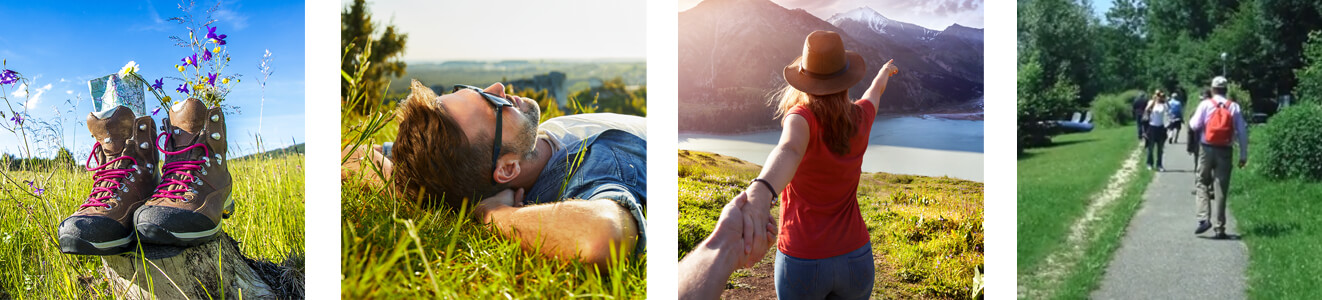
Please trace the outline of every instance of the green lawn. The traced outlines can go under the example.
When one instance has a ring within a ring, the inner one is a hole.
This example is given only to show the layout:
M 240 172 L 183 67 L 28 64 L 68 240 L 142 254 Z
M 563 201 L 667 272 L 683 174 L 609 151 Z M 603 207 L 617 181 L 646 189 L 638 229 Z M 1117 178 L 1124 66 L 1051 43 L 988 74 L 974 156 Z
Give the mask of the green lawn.
M 1054 298 L 1086 298 L 1089 292 L 1094 289 L 1123 233 L 1125 227 L 1140 203 L 1142 194 L 1153 175 L 1147 171 L 1139 171 L 1125 188 L 1116 202 L 1099 212 L 1099 221 L 1089 229 L 1097 234 L 1088 243 L 1073 267 L 1065 270 L 1060 282 L 1047 286 L 1039 282 L 1024 282 L 1024 276 L 1059 266 L 1043 266 L 1043 260 L 1054 252 L 1061 251 L 1072 224 L 1079 219 L 1097 194 L 1101 191 L 1139 142 L 1132 125 L 1106 129 L 1098 129 L 1088 133 L 1060 135 L 1054 138 L 1052 146 L 1026 149 L 1018 160 L 1018 196 L 1017 207 L 1018 271 L 1021 289 L 1026 287 Z
M 881 173 L 863 173 L 858 193 L 861 212 L 871 234 L 874 254 L 877 258 L 877 274 L 872 296 L 886 298 L 966 298 L 973 290 L 975 269 L 983 266 L 983 183 L 943 177 L 930 177 Z M 760 166 L 728 156 L 697 151 L 679 150 L 679 253 L 681 258 L 711 233 L 722 207 L 738 194 L 760 170 Z
M 596 298 L 639 299 L 646 297 L 646 257 L 622 256 L 605 272 L 578 263 L 552 260 L 521 250 L 517 241 L 497 236 L 492 229 L 475 221 L 468 212 L 458 209 L 424 209 L 363 184 L 357 178 L 343 181 L 341 196 L 342 214 L 342 272 L 341 293 L 345 299 L 396 299 L 400 298 L 441 299 L 483 299 L 502 298 L 525 299 L 586 297 Z M 393 139 L 397 131 L 397 123 L 391 122 L 370 133 L 366 144 L 379 144 Z M 351 128 L 363 118 L 345 118 L 344 139 L 350 142 L 359 135 Z
M 1229 202 L 1230 209 L 1238 223 L 1238 229 L 1250 251 L 1249 280 L 1249 296 L 1254 299 L 1314 299 L 1322 285 L 1322 239 L 1322 222 L 1317 221 L 1322 212 L 1322 183 L 1293 180 L 1275 180 L 1260 175 L 1250 166 L 1245 169 L 1236 169 L 1232 174 Z M 1260 140 L 1256 130 L 1250 140 Z M 1254 163 L 1254 155 L 1250 155 L 1250 164 Z M 1251 151 L 1261 150 L 1250 146 Z
M 18 299 L 113 299 L 101 272 L 102 262 L 97 256 L 66 255 L 59 251 L 56 233 L 59 222 L 73 212 L 85 200 L 91 185 L 91 173 L 78 169 L 64 169 L 51 172 L 1 171 L 19 184 L 4 182 L 0 194 L 0 252 L 0 292 L 0 299 L 11 297 Z M 239 243 L 240 251 L 251 258 L 280 263 L 293 256 L 302 257 L 304 253 L 304 190 L 303 155 L 296 154 L 270 159 L 234 160 L 229 167 L 234 180 L 233 194 L 236 204 L 236 213 L 224 222 L 224 230 Z M 38 185 L 46 189 L 40 198 L 27 193 L 28 187 L 21 181 L 40 177 Z M 171 278 L 176 281 L 193 279 L 185 278 Z

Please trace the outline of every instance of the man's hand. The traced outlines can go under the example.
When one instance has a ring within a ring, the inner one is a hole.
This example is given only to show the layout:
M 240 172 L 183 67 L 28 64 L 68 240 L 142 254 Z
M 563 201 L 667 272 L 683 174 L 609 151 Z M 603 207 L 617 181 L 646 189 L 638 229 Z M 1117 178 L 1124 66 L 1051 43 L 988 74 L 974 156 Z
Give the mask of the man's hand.
M 734 202 L 743 201 L 748 202 L 743 205 L 744 226 L 742 235 L 745 247 L 745 259 L 741 260 L 740 267 L 750 267 L 761 259 L 775 242 L 775 237 L 778 227 L 774 218 L 769 214 L 771 204 L 775 195 L 763 184 L 755 182 L 742 193 L 732 201 Z
M 484 199 L 477 204 L 474 208 L 474 215 L 484 223 L 488 223 L 492 222 L 490 212 L 503 207 L 519 207 L 523 206 L 524 189 L 520 189 L 516 190 L 506 189 L 489 198 Z
M 389 178 L 392 165 L 388 158 L 384 156 L 381 145 L 364 145 L 358 147 L 342 149 L 341 157 L 349 157 L 342 166 L 341 180 L 346 180 L 356 174 L 365 173 L 363 179 L 372 182 L 383 182 Z M 382 173 L 378 176 L 378 170 Z
M 767 232 L 760 229 L 766 227 L 770 218 L 769 213 L 774 196 L 770 190 L 763 183 L 753 182 L 747 189 L 732 201 L 747 201 L 747 204 L 741 206 L 744 220 L 743 237 L 746 255 L 753 256 L 757 254 L 754 250 L 760 246 L 761 242 L 768 239 Z

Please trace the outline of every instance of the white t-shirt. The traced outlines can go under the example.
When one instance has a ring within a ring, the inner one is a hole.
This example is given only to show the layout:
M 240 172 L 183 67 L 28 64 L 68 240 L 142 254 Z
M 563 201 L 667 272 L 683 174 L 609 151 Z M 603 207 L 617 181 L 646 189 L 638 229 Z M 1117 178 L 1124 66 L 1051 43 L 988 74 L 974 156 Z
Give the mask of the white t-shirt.
M 646 140 L 646 118 L 637 116 L 609 113 L 594 113 L 563 116 L 549 119 L 538 125 L 538 137 L 547 138 L 553 149 L 558 150 L 568 145 L 610 129 L 622 130 Z
M 1165 125 L 1164 121 L 1166 114 L 1167 105 L 1162 103 L 1154 103 L 1149 113 L 1149 125 L 1154 126 L 1163 126 Z

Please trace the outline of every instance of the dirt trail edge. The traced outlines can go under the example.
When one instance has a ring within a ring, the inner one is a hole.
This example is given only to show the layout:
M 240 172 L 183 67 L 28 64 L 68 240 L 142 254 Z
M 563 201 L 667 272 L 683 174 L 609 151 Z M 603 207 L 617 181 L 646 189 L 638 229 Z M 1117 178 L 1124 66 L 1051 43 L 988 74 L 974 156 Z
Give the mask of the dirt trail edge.
M 1052 292 L 1056 291 L 1065 278 L 1076 269 L 1079 262 L 1097 235 L 1095 224 L 1101 220 L 1102 213 L 1113 208 L 1113 204 L 1123 193 L 1125 189 L 1136 175 L 1139 167 L 1139 160 L 1142 147 L 1136 147 L 1122 164 L 1120 169 L 1110 177 L 1104 189 L 1095 195 L 1082 216 L 1071 225 L 1069 234 L 1060 250 L 1053 252 L 1032 272 L 1028 272 L 1018 278 L 1018 299 L 1048 299 L 1053 297 Z
M 1222 240 L 1211 239 L 1212 230 L 1200 235 L 1192 234 L 1196 227 L 1194 185 L 1194 158 L 1183 151 L 1182 145 L 1168 145 L 1164 156 L 1167 172 L 1157 173 L 1145 192 L 1141 206 L 1130 223 L 1098 289 L 1092 293 L 1091 298 L 1100 299 L 1246 299 L 1246 272 L 1248 261 L 1248 248 L 1238 237 L 1238 229 L 1232 215 L 1227 211 L 1227 232 L 1232 239 Z

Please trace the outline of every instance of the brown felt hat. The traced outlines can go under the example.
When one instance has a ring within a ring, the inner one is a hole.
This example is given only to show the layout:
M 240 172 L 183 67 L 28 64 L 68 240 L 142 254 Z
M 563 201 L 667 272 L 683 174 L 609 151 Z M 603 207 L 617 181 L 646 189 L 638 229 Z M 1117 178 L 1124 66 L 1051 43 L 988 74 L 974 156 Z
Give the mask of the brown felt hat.
M 865 61 L 860 54 L 845 49 L 840 35 L 832 31 L 817 30 L 806 36 L 802 55 L 784 69 L 783 76 L 787 83 L 794 88 L 809 94 L 818 95 L 828 95 L 845 91 L 864 77 L 867 69 Z

